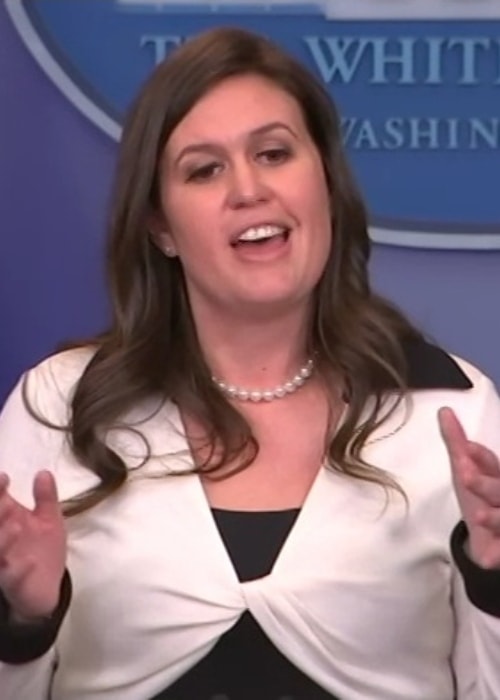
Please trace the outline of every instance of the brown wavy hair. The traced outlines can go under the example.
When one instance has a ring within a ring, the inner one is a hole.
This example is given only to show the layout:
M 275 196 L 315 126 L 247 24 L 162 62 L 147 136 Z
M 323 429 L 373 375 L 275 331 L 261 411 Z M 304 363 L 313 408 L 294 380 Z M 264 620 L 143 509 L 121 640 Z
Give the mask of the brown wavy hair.
M 348 405 L 346 416 L 338 432 L 330 425 L 325 448 L 331 468 L 356 478 L 401 490 L 388 474 L 362 460 L 361 449 L 373 432 L 384 421 L 406 393 L 405 341 L 422 337 L 398 310 L 371 292 L 368 276 L 369 244 L 367 216 L 345 158 L 338 114 L 324 86 L 301 64 L 268 40 L 238 28 L 218 28 L 204 33 L 184 44 L 154 70 L 133 104 L 124 127 L 119 156 L 108 239 L 107 268 L 113 314 L 109 330 L 89 342 L 97 349 L 75 388 L 67 430 L 74 453 L 83 466 L 99 475 L 100 485 L 65 504 L 68 515 L 84 511 L 119 489 L 126 482 L 129 468 L 102 438 L 108 428 L 120 424 L 124 413 L 152 395 L 175 402 L 204 426 L 210 448 L 207 459 L 194 469 L 220 479 L 229 463 L 236 464 L 232 473 L 251 464 L 259 448 L 247 422 L 214 385 L 198 341 L 179 260 L 167 258 L 152 242 L 147 225 L 159 202 L 159 159 L 172 131 L 203 95 L 226 78 L 253 73 L 267 78 L 294 97 L 300 105 L 311 136 L 321 156 L 330 194 L 334 243 L 323 274 L 317 286 L 308 339 L 309 349 L 316 353 L 317 371 L 333 397 L 338 388 L 339 374 L 347 387 Z M 388 387 L 396 401 L 386 402 Z M 361 414 L 370 408 L 360 425 Z

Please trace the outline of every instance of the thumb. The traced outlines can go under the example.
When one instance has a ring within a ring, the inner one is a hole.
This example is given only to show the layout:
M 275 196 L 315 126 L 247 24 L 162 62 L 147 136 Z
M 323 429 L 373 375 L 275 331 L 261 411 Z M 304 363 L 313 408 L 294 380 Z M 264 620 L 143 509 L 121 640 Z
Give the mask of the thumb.
M 33 487 L 33 493 L 35 504 L 34 512 L 39 516 L 52 517 L 60 515 L 60 510 L 56 483 L 52 474 L 48 471 L 41 471 L 36 474 Z

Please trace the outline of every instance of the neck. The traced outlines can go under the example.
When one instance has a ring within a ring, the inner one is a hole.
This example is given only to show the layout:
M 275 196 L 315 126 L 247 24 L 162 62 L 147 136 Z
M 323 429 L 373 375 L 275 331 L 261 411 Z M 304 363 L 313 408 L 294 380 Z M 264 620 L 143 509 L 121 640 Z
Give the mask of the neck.
M 214 315 L 194 313 L 199 340 L 211 372 L 218 378 L 228 383 L 251 388 L 265 388 L 288 381 L 308 359 L 307 352 L 308 308 L 292 310 L 269 318 L 259 318 L 245 317 L 241 314 Z

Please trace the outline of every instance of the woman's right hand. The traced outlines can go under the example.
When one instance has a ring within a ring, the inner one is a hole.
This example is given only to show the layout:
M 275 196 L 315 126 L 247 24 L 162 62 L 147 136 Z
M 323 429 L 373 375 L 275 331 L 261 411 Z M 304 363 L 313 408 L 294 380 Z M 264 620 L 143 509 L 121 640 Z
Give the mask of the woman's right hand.
M 59 604 L 60 588 L 66 564 L 66 534 L 63 515 L 58 501 L 57 490 L 54 478 L 50 472 L 42 471 L 35 476 L 33 491 L 35 505 L 33 510 L 24 507 L 8 493 L 9 478 L 6 474 L 0 472 L 0 590 L 10 606 L 12 621 L 29 622 L 51 615 Z

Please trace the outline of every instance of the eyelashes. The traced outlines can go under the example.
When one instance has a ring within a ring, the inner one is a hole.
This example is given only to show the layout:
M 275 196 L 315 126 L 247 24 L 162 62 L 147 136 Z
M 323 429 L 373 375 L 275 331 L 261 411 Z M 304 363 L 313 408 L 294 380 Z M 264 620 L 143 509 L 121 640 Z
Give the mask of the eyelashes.
M 189 171 L 186 177 L 186 182 L 200 182 L 210 180 L 220 169 L 222 167 L 220 163 L 214 161 L 195 168 Z
M 287 161 L 292 154 L 290 149 L 286 147 L 275 147 L 266 149 L 257 155 L 263 160 L 264 160 L 270 164 L 280 164 L 283 162 Z
M 223 161 L 214 160 L 201 165 L 188 168 L 185 177 L 185 182 L 190 182 L 199 183 L 211 181 L 226 167 Z M 289 147 L 279 146 L 259 150 L 254 157 L 255 162 L 268 166 L 275 166 L 280 165 L 288 161 L 293 155 L 292 151 Z

